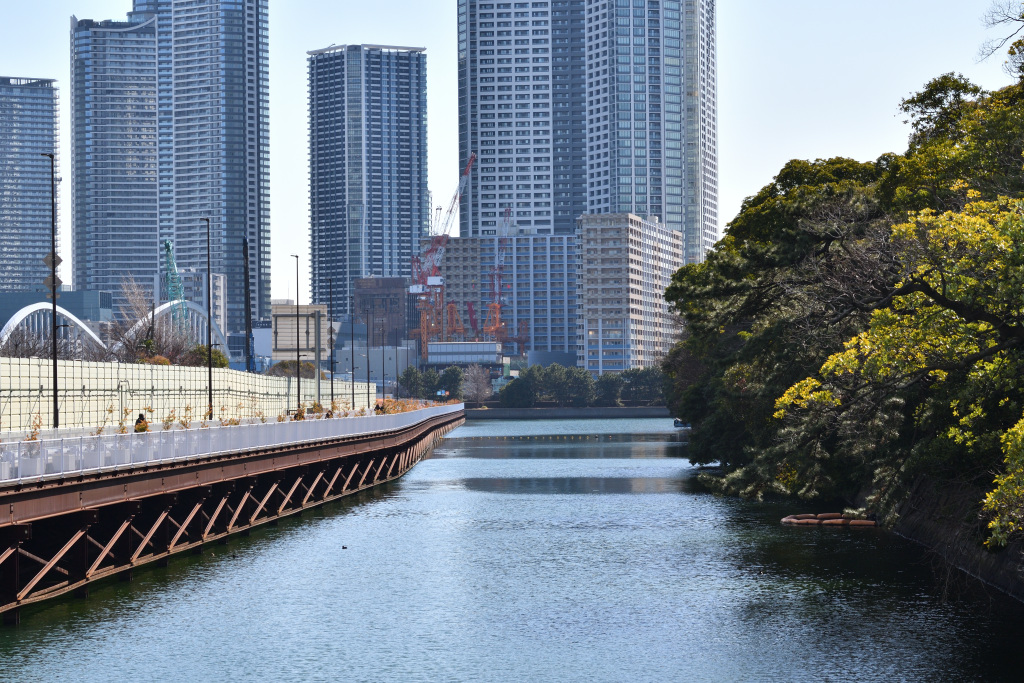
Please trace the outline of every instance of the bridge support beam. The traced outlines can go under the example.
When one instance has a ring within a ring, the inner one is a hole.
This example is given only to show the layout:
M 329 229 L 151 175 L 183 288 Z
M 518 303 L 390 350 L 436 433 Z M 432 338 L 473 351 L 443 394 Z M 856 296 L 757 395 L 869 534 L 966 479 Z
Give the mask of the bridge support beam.
M 462 422 L 462 413 L 449 413 L 382 436 L 346 437 L 322 443 L 270 448 L 265 452 L 216 455 L 208 459 L 151 465 L 30 485 L 0 488 L 0 612 L 5 623 L 17 623 L 27 605 L 71 593 L 85 597 L 92 582 L 114 577 L 131 580 L 134 569 L 150 563 L 165 564 L 173 554 L 198 551 L 211 542 L 225 542 L 231 534 L 245 534 L 258 527 L 404 475 L 441 436 Z

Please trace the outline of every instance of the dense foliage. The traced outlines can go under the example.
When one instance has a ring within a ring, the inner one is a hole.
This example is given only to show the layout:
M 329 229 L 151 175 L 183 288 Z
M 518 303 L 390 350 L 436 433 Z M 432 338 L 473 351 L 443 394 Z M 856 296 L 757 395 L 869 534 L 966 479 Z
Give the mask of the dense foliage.
M 715 482 L 723 489 L 755 497 L 771 493 L 813 499 L 849 499 L 889 522 L 913 481 L 923 473 L 987 487 L 993 543 L 1002 543 L 1024 527 L 1024 208 L 1024 88 L 1020 83 L 989 94 L 956 74 L 946 74 L 901 104 L 912 130 L 908 151 L 866 163 L 843 159 L 789 162 L 770 185 L 748 200 L 705 262 L 678 271 L 666 295 L 685 322 L 686 335 L 664 362 L 672 383 L 669 402 L 676 414 L 693 425 L 690 458 L 699 463 L 721 462 L 725 474 Z
M 407 397 L 426 399 L 444 398 L 457 400 L 461 400 L 463 396 L 463 388 L 464 374 L 461 368 L 454 366 L 448 367 L 440 374 L 432 368 L 422 372 L 415 368 L 410 366 L 399 375 L 398 383 L 401 391 Z M 438 392 L 448 392 L 439 394 Z
M 604 374 L 595 380 L 585 368 L 552 365 L 545 367 L 538 365 L 530 366 L 521 371 L 518 377 L 502 388 L 499 397 L 503 407 L 523 408 L 536 406 L 540 402 L 551 402 L 561 407 L 616 406 L 626 403 L 634 405 L 664 405 L 665 376 L 658 367 L 632 369 L 615 374 Z

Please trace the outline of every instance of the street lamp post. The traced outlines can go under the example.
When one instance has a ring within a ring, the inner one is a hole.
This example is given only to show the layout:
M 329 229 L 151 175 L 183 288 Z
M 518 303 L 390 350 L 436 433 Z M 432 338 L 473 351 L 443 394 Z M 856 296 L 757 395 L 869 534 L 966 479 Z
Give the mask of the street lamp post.
M 51 273 L 50 278 L 50 286 L 52 302 L 51 313 L 51 324 L 53 379 L 53 429 L 59 428 L 58 370 L 57 319 L 57 283 L 56 268 L 59 263 L 56 250 L 56 236 L 55 167 L 55 155 L 51 153 L 43 153 L 42 156 L 48 157 L 50 161 L 51 179 L 51 251 L 49 257 Z
M 385 358 L 387 342 L 387 328 L 389 307 L 388 306 L 388 301 L 385 297 L 384 302 L 384 316 L 382 320 L 382 372 L 381 376 L 382 382 L 382 401 L 386 399 L 386 362 Z
M 350 296 L 350 306 L 349 310 L 350 324 L 350 370 L 351 410 L 355 411 L 355 385 L 354 362 L 355 347 L 354 342 L 354 321 L 355 301 L 354 296 Z
M 367 337 L 366 348 L 367 371 L 366 375 L 367 403 L 367 409 L 369 410 L 371 400 L 370 397 L 370 360 L 371 330 L 372 324 L 371 320 L 372 312 L 372 303 L 366 308 L 364 309 L 367 314 L 366 317 L 366 339 Z
M 297 363 L 296 368 L 297 399 L 296 416 L 302 404 L 301 397 L 301 378 L 300 341 L 300 319 L 299 296 L 299 256 L 294 254 L 290 256 L 296 259 L 296 291 L 295 295 L 296 309 L 296 359 Z
M 331 390 L 330 388 L 331 404 L 332 412 L 334 408 L 334 383 L 335 361 L 335 344 L 333 328 L 333 295 L 332 278 L 327 278 L 328 287 L 329 301 L 328 322 L 330 329 L 329 339 L 331 347 L 330 352 Z
M 213 419 L 212 360 L 212 280 L 211 257 L 211 224 L 209 218 L 205 217 L 201 219 L 206 222 L 207 249 L 207 323 L 208 385 L 208 421 Z

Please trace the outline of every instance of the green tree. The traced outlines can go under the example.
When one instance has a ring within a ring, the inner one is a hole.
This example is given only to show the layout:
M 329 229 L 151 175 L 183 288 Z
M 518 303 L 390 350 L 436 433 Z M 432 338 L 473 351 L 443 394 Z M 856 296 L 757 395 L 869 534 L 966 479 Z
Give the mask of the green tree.
M 423 394 L 423 379 L 421 374 L 417 368 L 409 366 L 400 374 L 398 382 L 404 394 L 409 397 L 420 398 Z
M 595 383 L 595 405 L 605 407 L 618 406 L 621 391 L 624 383 L 620 373 L 604 373 L 598 377 Z
M 179 365 L 192 366 L 199 366 L 206 367 L 210 361 L 210 354 L 206 345 L 196 345 L 179 359 Z M 214 348 L 212 352 L 212 367 L 225 368 L 229 367 L 228 357 L 219 349 Z
M 569 397 L 568 404 L 574 407 L 584 407 L 589 405 L 593 402 L 595 395 L 595 382 L 590 372 L 583 368 L 577 367 L 571 367 L 566 369 L 565 374 Z
M 438 399 L 437 392 L 440 387 L 440 376 L 435 369 L 429 368 L 421 374 L 420 397 L 426 399 Z
M 664 391 L 666 378 L 662 370 L 656 366 L 646 368 L 633 368 L 620 373 L 623 384 L 621 391 L 622 398 L 632 403 L 647 405 L 665 405 Z
M 457 366 L 450 366 L 443 371 L 439 378 L 438 385 L 438 389 L 447 392 L 447 398 L 457 400 L 462 400 L 463 396 L 463 386 L 464 374 L 461 368 Z
M 530 380 L 521 377 L 512 380 L 501 389 L 499 393 L 499 399 L 501 407 L 512 408 L 531 408 L 536 405 L 537 397 L 536 388 Z
M 572 400 L 572 395 L 568 377 L 567 368 L 558 364 L 553 364 L 543 368 L 543 375 L 538 387 L 538 393 L 554 402 L 559 406 L 568 406 Z

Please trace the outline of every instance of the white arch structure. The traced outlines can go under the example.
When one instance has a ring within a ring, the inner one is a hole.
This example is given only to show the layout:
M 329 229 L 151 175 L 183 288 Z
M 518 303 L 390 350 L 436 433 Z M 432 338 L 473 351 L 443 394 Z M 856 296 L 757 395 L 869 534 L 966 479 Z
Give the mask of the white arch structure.
M 199 315 L 208 325 L 212 325 L 213 336 L 216 342 L 220 344 L 225 356 L 228 356 L 228 347 L 226 338 L 217 324 L 208 319 L 205 309 L 191 301 L 183 300 L 178 300 L 162 304 L 142 318 L 131 328 L 126 336 L 131 337 L 141 331 L 143 327 L 150 324 L 156 317 L 170 312 L 173 307 L 183 305 L 189 310 Z M 112 348 L 119 348 L 120 342 Z
M 52 304 L 45 302 L 37 302 L 21 309 L 14 314 L 0 330 L 0 345 L 6 344 L 16 327 L 32 315 L 41 312 L 51 312 Z M 102 348 L 107 348 L 100 338 L 83 322 L 70 312 L 58 305 L 57 310 L 58 314 L 72 323 Z
M 168 313 L 174 306 L 183 305 L 189 310 L 199 315 L 208 325 L 212 325 L 213 335 L 220 344 L 225 354 L 228 355 L 228 347 L 226 338 L 217 324 L 207 319 L 206 311 L 198 305 L 190 301 L 180 300 L 165 303 L 157 307 L 137 322 L 129 332 L 129 336 L 136 334 L 158 316 Z M 14 314 L 0 330 L 0 345 L 5 344 L 15 329 L 23 322 L 33 314 L 45 311 L 49 312 L 53 306 L 49 303 L 43 302 L 37 302 L 21 309 Z M 58 305 L 57 313 L 72 323 L 103 349 L 107 348 L 100 338 L 83 322 L 70 312 Z M 119 341 L 112 349 L 119 349 L 121 345 Z

